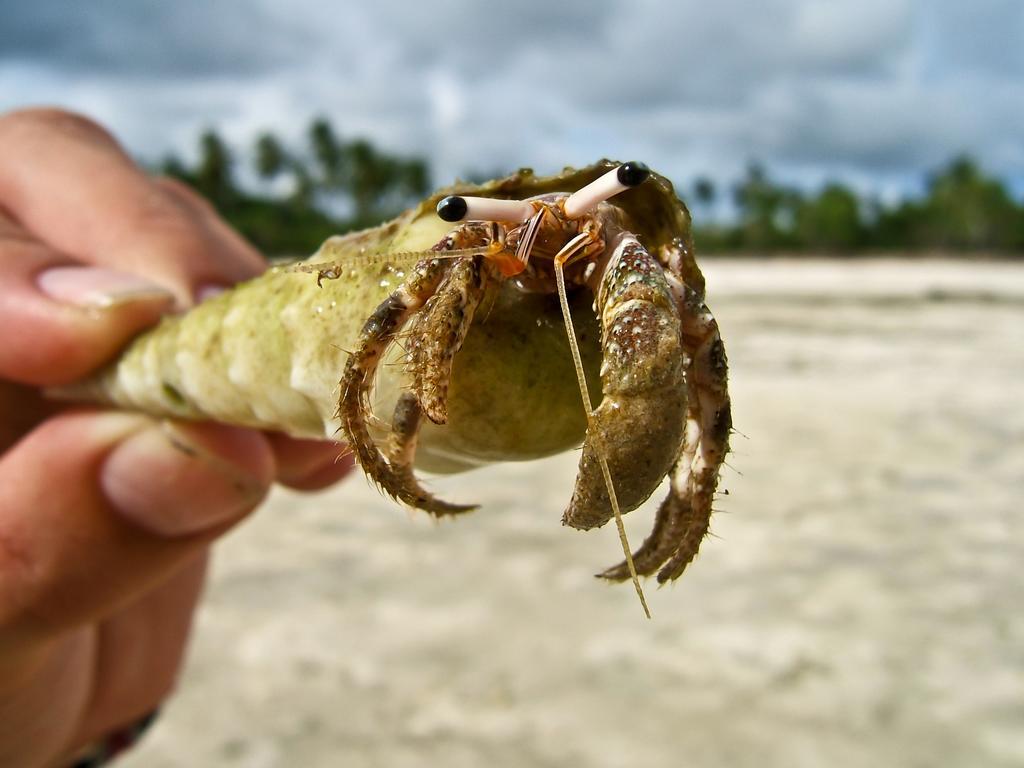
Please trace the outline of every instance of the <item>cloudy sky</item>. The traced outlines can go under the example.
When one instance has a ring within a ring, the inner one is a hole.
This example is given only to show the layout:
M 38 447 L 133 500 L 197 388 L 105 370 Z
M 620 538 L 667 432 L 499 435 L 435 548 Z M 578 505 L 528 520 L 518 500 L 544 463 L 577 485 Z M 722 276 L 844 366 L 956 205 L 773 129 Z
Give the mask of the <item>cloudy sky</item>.
M 463 2 L 455 0 L 364 0 L 357 2 L 243 0 L 92 0 L 88 2 L 0 2 L 0 110 L 47 102 L 80 110 L 107 124 L 137 156 L 154 159 L 171 150 L 187 154 L 203 127 L 214 126 L 239 146 L 249 146 L 258 131 L 269 128 L 298 141 L 312 115 L 327 114 L 345 136 L 365 135 L 386 148 L 428 156 L 439 184 L 462 172 L 529 166 L 549 170 L 602 157 L 642 159 L 683 184 L 704 173 L 723 183 L 737 177 L 749 161 L 759 158 L 777 177 L 811 187 L 832 176 L 891 197 L 918 188 L 926 171 L 967 150 L 1024 195 L 1024 3 L 1020 0 L 615 0 Z

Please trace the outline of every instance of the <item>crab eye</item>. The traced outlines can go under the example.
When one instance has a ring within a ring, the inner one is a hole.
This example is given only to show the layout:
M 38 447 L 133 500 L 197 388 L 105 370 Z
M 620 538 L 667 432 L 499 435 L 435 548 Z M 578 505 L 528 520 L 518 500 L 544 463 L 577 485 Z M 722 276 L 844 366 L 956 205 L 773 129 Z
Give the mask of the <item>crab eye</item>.
M 453 195 L 443 198 L 437 205 L 436 210 L 439 217 L 443 220 L 449 222 L 457 222 L 463 220 L 466 216 L 468 208 L 465 198 Z
M 626 187 L 634 187 L 644 182 L 650 176 L 650 169 L 644 163 L 637 161 L 630 161 L 619 166 L 616 172 L 616 175 L 619 182 Z
M 438 202 L 437 213 L 441 219 L 448 222 L 457 222 L 466 220 L 477 221 L 508 222 L 521 223 L 533 215 L 533 207 L 525 201 L 475 197 L 466 197 L 451 195 Z
M 650 176 L 650 170 L 643 162 L 629 161 L 609 171 L 582 188 L 571 194 L 565 201 L 564 208 L 566 216 L 571 219 L 577 218 L 588 212 L 604 201 L 625 190 L 643 183 Z

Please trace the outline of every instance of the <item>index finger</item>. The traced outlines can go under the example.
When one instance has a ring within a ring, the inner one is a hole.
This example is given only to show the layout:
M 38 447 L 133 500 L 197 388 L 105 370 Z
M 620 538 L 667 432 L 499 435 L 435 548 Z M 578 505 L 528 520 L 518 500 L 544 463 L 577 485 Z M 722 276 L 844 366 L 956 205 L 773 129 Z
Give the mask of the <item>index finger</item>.
M 83 117 L 56 110 L 37 109 L 13 113 L 0 118 L 0 205 L 40 242 L 79 261 L 138 274 L 168 287 L 183 307 L 191 304 L 197 291 L 205 285 L 226 285 L 257 275 L 265 269 L 264 259 L 240 238 L 229 234 L 216 217 L 184 202 L 180 196 L 145 175 L 105 130 Z

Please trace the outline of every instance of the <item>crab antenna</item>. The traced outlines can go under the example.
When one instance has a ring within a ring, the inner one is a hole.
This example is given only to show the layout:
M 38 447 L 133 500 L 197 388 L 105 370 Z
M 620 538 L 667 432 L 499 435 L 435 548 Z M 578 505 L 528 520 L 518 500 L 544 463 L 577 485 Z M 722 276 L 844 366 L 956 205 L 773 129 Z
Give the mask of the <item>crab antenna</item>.
M 437 213 L 442 220 L 453 223 L 466 220 L 479 221 L 510 222 L 520 223 L 527 220 L 534 212 L 533 206 L 523 201 L 476 197 L 452 196 L 444 197 L 437 205 Z
M 595 451 L 607 490 L 625 559 L 634 587 L 646 617 L 651 618 L 650 610 L 640 583 L 622 519 L 622 515 L 607 460 L 607 453 L 600 430 L 597 424 L 587 383 L 567 296 L 563 269 L 566 262 L 587 244 L 588 234 L 581 233 L 566 244 L 553 260 L 555 271 L 557 292 L 588 424 L 587 435 L 593 439 Z
M 577 218 L 591 210 L 600 203 L 627 189 L 637 186 L 645 181 L 650 176 L 650 170 L 643 162 L 630 161 L 611 170 L 589 184 L 573 193 L 565 200 L 564 209 L 566 216 L 571 219 Z

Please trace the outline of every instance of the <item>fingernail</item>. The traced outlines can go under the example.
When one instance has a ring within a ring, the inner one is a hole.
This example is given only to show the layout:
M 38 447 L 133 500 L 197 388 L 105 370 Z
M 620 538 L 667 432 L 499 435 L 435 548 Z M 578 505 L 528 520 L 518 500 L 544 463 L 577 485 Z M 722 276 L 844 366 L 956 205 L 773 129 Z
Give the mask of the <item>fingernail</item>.
M 100 476 L 102 489 L 114 508 L 133 523 L 158 535 L 170 537 L 194 534 L 237 519 L 256 506 L 266 493 L 273 476 L 273 461 L 263 438 L 251 431 L 214 425 L 184 425 L 165 422 L 132 436 L 113 450 L 104 463 Z
M 206 284 L 199 287 L 195 292 L 196 303 L 200 303 L 217 296 L 223 293 L 227 290 L 227 286 L 216 284 Z
M 160 285 L 135 275 L 100 267 L 84 266 L 62 266 L 48 269 L 38 276 L 37 283 L 40 289 L 52 299 L 80 306 L 105 308 L 128 302 L 143 301 L 173 300 L 172 293 Z

